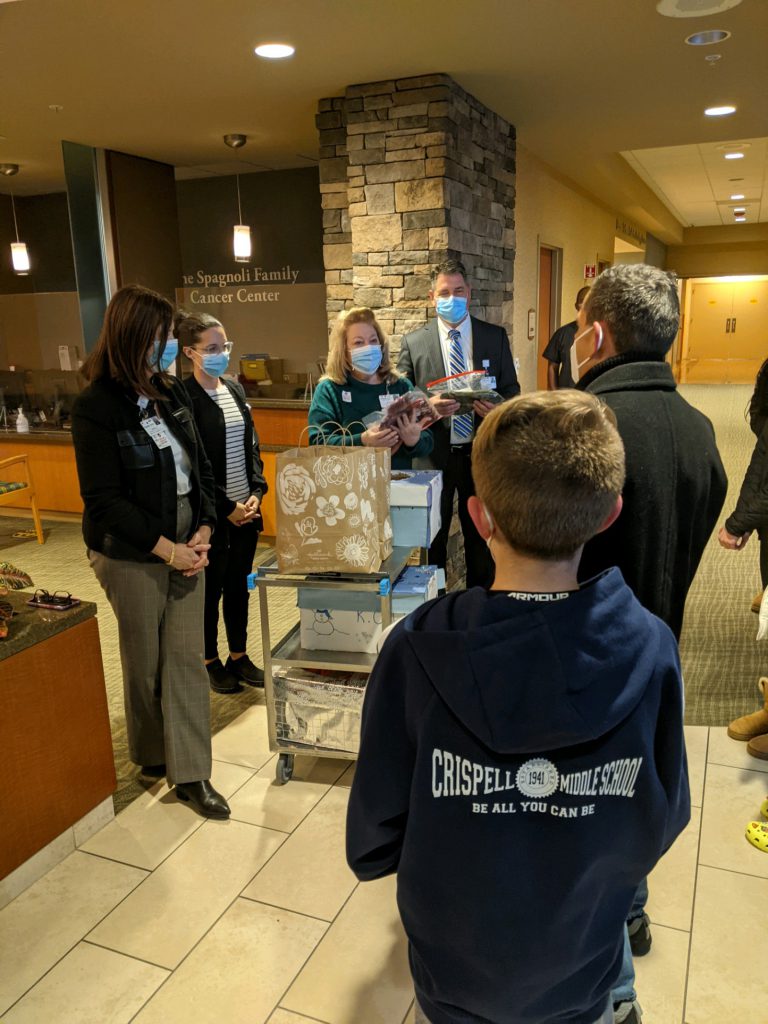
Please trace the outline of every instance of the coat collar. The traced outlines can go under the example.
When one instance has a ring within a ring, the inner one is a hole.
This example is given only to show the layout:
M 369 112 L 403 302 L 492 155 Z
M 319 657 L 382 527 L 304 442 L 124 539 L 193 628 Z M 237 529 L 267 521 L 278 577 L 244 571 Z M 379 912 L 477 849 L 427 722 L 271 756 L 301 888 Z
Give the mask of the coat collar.
M 670 364 L 662 359 L 649 359 L 648 353 L 628 352 L 605 360 L 592 368 L 578 383 L 577 388 L 597 394 L 631 390 L 676 390 L 676 385 Z

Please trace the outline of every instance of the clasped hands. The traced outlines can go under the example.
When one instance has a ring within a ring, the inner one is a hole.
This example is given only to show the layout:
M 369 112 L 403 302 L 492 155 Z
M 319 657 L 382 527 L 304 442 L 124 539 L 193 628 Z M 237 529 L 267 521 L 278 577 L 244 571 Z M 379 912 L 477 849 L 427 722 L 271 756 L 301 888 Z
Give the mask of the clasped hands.
M 249 522 L 258 515 L 260 504 L 260 498 L 252 494 L 244 503 L 237 502 L 234 509 L 227 517 L 230 522 L 236 526 L 241 526 Z
M 181 572 L 185 577 L 191 577 L 203 570 L 208 564 L 208 554 L 210 547 L 211 527 L 203 524 L 186 543 L 180 542 L 174 542 L 165 537 L 160 537 L 152 552 L 172 567 L 173 570 Z

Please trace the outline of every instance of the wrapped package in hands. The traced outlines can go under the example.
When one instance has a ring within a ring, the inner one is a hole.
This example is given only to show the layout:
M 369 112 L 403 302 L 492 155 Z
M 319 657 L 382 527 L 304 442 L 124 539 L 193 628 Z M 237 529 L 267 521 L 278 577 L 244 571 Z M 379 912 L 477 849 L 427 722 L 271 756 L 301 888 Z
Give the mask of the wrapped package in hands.
M 484 370 L 473 370 L 438 379 L 427 384 L 427 389 L 430 396 L 438 396 L 455 400 L 460 406 L 458 414 L 472 413 L 474 401 L 482 401 L 497 405 L 505 400 L 495 389 L 496 381 Z
M 363 422 L 366 427 L 379 426 L 396 428 L 398 417 L 404 414 L 414 417 L 423 430 L 433 424 L 438 418 L 426 394 L 417 388 L 400 395 L 392 396 L 392 400 L 383 409 L 374 411 L 363 418 Z

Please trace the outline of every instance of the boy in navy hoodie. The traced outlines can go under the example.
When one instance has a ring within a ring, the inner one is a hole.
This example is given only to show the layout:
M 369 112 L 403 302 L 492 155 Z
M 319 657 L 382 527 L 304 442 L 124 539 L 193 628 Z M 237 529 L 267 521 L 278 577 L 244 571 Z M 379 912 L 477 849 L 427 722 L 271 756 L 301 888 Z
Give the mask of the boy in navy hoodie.
M 420 1021 L 436 1024 L 607 1024 L 613 1020 L 610 993 L 622 961 L 625 920 L 636 889 L 689 821 L 689 794 L 682 721 L 682 688 L 676 642 L 668 627 L 639 604 L 616 567 L 579 586 L 576 574 L 584 542 L 614 521 L 620 510 L 625 457 L 612 412 L 587 392 L 532 393 L 506 402 L 486 416 L 474 443 L 473 470 L 477 494 L 469 510 L 497 565 L 494 586 L 453 593 L 424 605 L 398 624 L 387 639 L 369 681 L 363 713 L 361 749 L 347 816 L 347 857 L 361 881 L 398 872 L 398 906 L 408 938 Z

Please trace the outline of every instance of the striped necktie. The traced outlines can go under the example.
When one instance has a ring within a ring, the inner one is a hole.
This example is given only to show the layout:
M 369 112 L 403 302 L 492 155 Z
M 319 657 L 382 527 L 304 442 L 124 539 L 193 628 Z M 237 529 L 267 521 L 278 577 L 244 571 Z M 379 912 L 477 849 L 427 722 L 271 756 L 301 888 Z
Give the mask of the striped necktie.
M 449 366 L 451 375 L 463 373 L 467 370 L 461 339 L 461 332 L 455 328 L 448 331 L 448 337 L 450 342 L 449 353 Z M 460 443 L 469 439 L 473 432 L 473 414 L 453 415 L 452 420 L 452 431 Z

